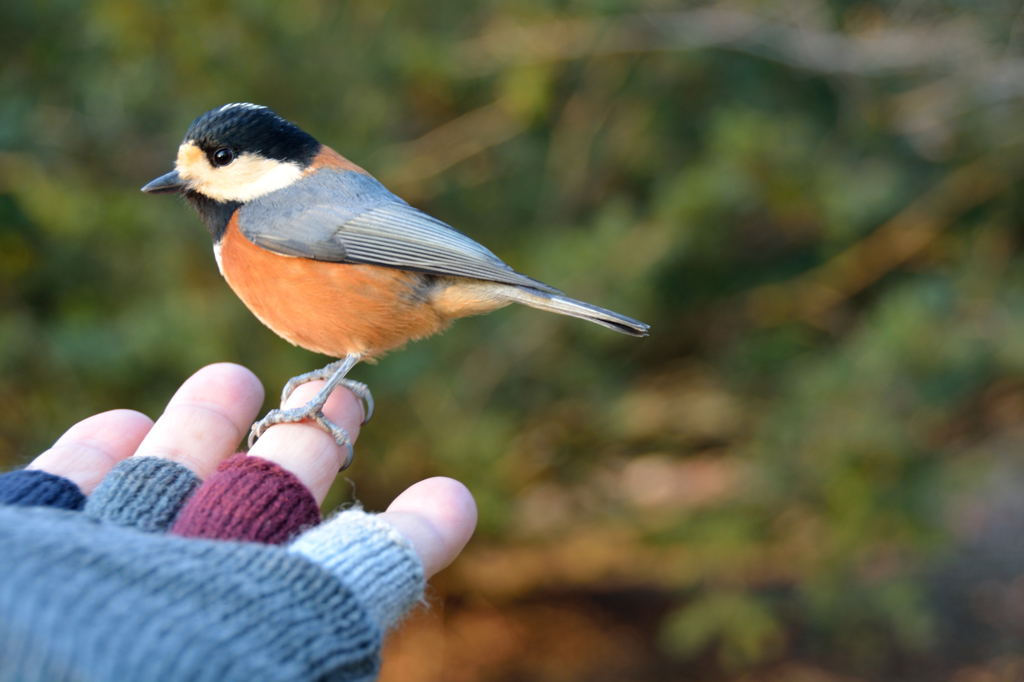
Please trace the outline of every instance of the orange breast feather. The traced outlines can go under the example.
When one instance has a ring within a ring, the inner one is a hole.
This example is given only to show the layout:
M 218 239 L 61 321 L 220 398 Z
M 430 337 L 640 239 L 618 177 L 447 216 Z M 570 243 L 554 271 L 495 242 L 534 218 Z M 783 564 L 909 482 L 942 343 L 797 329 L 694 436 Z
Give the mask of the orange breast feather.
M 420 274 L 371 265 L 341 264 L 279 255 L 256 246 L 242 235 L 233 216 L 220 243 L 220 263 L 225 279 L 250 310 L 270 329 L 293 344 L 317 352 L 336 357 L 357 353 L 372 357 L 417 339 L 442 331 L 453 317 L 431 305 L 435 283 Z

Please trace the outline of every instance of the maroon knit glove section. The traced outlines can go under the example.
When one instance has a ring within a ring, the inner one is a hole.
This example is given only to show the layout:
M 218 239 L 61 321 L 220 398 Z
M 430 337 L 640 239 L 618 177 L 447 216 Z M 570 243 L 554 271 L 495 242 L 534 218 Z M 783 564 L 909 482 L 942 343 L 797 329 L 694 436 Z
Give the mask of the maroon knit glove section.
M 221 463 L 216 471 L 197 490 L 183 508 L 170 532 L 181 536 L 227 540 L 253 541 L 270 544 L 282 544 L 303 529 L 320 523 L 320 508 L 310 491 L 290 472 L 270 461 L 240 453 Z

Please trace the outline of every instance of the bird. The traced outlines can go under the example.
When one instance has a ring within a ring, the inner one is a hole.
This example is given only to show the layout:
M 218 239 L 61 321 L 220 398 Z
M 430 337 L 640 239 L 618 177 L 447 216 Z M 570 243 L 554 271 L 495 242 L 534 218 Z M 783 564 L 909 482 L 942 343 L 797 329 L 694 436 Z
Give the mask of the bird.
M 290 343 L 339 360 L 286 382 L 280 405 L 251 427 L 249 447 L 271 426 L 311 419 L 332 435 L 349 453 L 342 470 L 353 461 L 353 445 L 346 431 L 323 416 L 322 408 L 333 390 L 342 384 L 366 402 L 364 422 L 373 414 L 373 399 L 365 384 L 345 378 L 358 361 L 372 360 L 405 344 L 443 331 L 455 319 L 489 312 L 513 303 L 579 318 L 637 337 L 648 336 L 649 324 L 571 298 L 547 284 L 518 273 L 482 245 L 443 222 L 409 205 L 360 167 L 265 106 L 249 103 L 230 103 L 207 111 L 193 121 L 178 149 L 174 169 L 140 188 L 147 194 L 177 193 L 191 204 L 209 232 L 218 269 L 230 287 L 261 322 Z M 297 386 L 320 378 L 327 382 L 305 406 L 285 410 L 284 404 Z

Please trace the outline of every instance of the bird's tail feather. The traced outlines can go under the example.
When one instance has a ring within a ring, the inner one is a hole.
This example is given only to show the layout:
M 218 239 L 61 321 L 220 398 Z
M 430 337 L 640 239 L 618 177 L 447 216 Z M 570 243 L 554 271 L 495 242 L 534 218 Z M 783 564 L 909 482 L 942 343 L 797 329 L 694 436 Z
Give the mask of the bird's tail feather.
M 509 287 L 505 293 L 516 302 L 543 310 L 583 319 L 631 336 L 644 337 L 648 335 L 649 325 L 608 310 L 560 295 L 526 287 Z

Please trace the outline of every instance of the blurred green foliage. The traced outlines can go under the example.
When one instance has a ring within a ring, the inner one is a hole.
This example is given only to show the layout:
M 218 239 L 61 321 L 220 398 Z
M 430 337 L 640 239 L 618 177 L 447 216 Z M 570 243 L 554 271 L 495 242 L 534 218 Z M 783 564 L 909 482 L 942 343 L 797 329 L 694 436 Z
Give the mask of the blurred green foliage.
M 23 464 L 77 420 L 101 410 L 133 406 L 155 417 L 181 380 L 210 361 L 239 361 L 256 371 L 273 397 L 287 378 L 326 363 L 263 330 L 220 279 L 201 223 L 179 200 L 141 195 L 137 187 L 170 168 L 181 136 L 195 115 L 229 101 L 264 103 L 375 174 L 397 193 L 484 243 L 514 267 L 573 295 L 652 323 L 651 339 L 637 341 L 588 324 L 522 309 L 459 322 L 448 332 L 353 372 L 374 390 L 379 413 L 362 434 L 351 476 L 364 503 L 378 508 L 407 483 L 437 473 L 466 481 L 481 504 L 481 529 L 449 588 L 500 602 L 537 589 L 655 587 L 673 603 L 657 638 L 668 656 L 712 655 L 725 675 L 788 657 L 815 659 L 839 671 L 898 675 L 901 660 L 961 663 L 1024 649 L 1019 619 L 980 614 L 953 620 L 935 578 L 971 551 L 1009 552 L 1024 521 L 1018 504 L 1024 415 L 1024 260 L 1020 252 L 1024 24 L 1018 2 L 800 0 L 717 4 L 632 0 L 473 2 L 197 0 L 57 0 L 0 4 L 0 464 Z M 580 551 L 532 581 L 483 568 L 491 555 L 511 573 L 521 550 L 552 557 L 588 537 L 607 538 L 605 554 Z M 982 643 L 949 662 L 945 643 L 966 638 L 961 628 L 975 628 Z M 351 498 L 351 489 L 338 484 L 328 507 Z M 980 571 L 974 581 L 1009 579 Z

